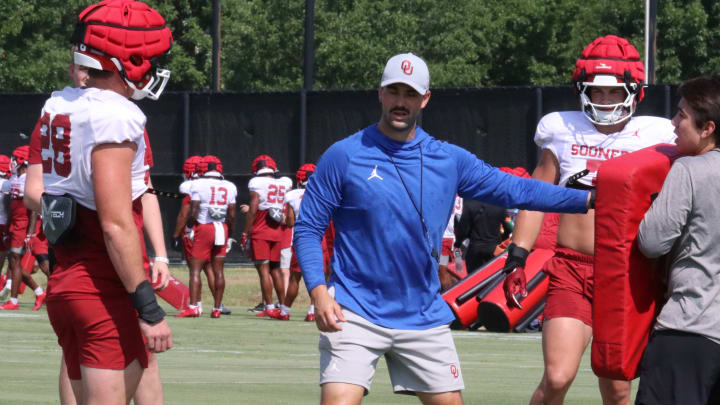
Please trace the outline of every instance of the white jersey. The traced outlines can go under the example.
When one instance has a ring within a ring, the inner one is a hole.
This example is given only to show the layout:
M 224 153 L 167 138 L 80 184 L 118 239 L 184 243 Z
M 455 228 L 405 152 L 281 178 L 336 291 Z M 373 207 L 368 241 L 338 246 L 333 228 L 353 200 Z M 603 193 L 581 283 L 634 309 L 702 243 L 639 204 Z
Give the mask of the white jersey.
M 190 195 L 191 191 L 192 184 L 195 179 L 191 179 L 185 181 L 181 183 L 179 187 L 179 191 L 181 194 Z
M 215 222 L 225 222 L 228 206 L 236 203 L 237 187 L 231 182 L 223 179 L 218 172 L 208 172 L 205 177 L 201 177 L 192 182 L 191 193 L 191 200 L 200 202 L 197 221 L 201 224 L 205 224 Z M 218 177 L 209 177 L 216 173 Z
M 92 210 L 96 210 L 92 173 L 91 154 L 95 147 L 102 144 L 117 144 L 131 141 L 138 146 L 131 167 L 131 184 L 133 200 L 141 196 L 147 189 L 145 182 L 146 173 L 144 132 L 146 117 L 135 104 L 116 92 L 94 88 L 83 89 L 67 87 L 60 91 L 53 92 L 45 104 L 31 140 L 29 160 L 31 164 L 42 163 L 45 192 L 55 195 L 70 194 L 79 204 Z
M 285 203 L 289 205 L 293 209 L 296 219 L 300 212 L 301 202 L 304 195 L 305 189 L 303 188 L 294 189 L 289 191 L 285 194 Z
M 8 223 L 8 212 L 6 211 L 6 207 L 5 203 L 6 199 L 9 199 L 10 185 L 9 179 L 0 178 L 0 225 L 4 225 Z
M 639 150 L 643 148 L 662 143 L 674 143 L 675 138 L 674 129 L 670 121 L 664 118 L 645 116 L 631 117 L 623 129 L 619 132 L 608 135 L 600 133 L 581 111 L 566 111 L 550 113 L 544 116 L 538 124 L 534 142 L 541 148 L 550 150 L 555 156 L 560 166 L 560 176 L 559 185 L 564 186 L 571 176 L 587 168 L 590 173 L 577 181 L 588 186 L 594 186 L 597 171 L 601 163 L 609 159 Z
M 264 176 L 259 176 L 251 179 L 248 186 L 250 192 L 256 192 L 259 196 L 259 210 L 268 210 L 272 208 L 284 209 L 284 205 L 285 193 L 292 189 L 293 184 L 291 179 L 287 177 L 276 178 Z
M 455 237 L 454 230 L 454 226 L 455 220 L 459 220 L 462 214 L 463 204 L 463 199 L 456 195 L 453 211 L 443 235 L 443 239 L 454 239 Z
M 26 173 L 21 174 L 23 175 L 17 176 L 16 174 L 12 174 L 9 180 L 5 181 L 2 186 L 3 193 L 7 193 L 11 199 L 21 199 L 24 197 L 24 193 L 26 178 Z

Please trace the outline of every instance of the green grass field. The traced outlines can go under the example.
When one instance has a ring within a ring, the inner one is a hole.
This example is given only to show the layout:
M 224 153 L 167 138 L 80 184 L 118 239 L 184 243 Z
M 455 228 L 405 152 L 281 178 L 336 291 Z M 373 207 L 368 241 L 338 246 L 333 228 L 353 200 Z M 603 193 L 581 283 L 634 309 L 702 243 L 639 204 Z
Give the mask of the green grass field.
M 257 318 L 246 310 L 260 301 L 259 288 L 255 269 L 235 267 L 226 269 L 227 286 L 225 304 L 233 311 L 233 315 L 211 320 L 208 309 L 212 304 L 206 285 L 203 290 L 205 314 L 198 319 L 178 319 L 171 316 L 178 312 L 165 304 L 175 343 L 174 349 L 159 355 L 166 404 L 319 404 L 319 357 L 317 349 L 318 332 L 314 324 L 303 322 L 308 303 L 306 291 L 302 290 L 288 322 Z M 466 404 L 526 404 L 542 373 L 542 358 L 539 334 L 503 334 L 480 332 L 458 331 L 454 335 L 461 362 L 466 388 L 463 394 Z M 28 290 L 21 298 L 21 311 L 0 312 L 0 404 L 57 404 L 57 374 L 61 353 L 44 309 L 32 313 L 33 293 Z M 601 404 L 596 379 L 590 368 L 588 351 L 583 359 L 578 376 L 568 394 L 566 404 Z M 372 388 L 363 404 L 419 404 L 416 398 L 393 394 L 384 361 L 380 361 Z M 173 274 L 186 283 L 187 273 L 184 267 L 172 267 Z M 37 280 L 44 284 L 44 276 L 36 274 Z

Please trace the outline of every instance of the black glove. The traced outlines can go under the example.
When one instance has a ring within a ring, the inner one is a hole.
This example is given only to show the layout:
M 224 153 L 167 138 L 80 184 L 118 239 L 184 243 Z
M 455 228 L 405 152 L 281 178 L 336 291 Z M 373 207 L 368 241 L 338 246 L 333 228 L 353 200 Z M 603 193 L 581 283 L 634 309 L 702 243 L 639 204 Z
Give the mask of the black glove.
M 182 239 L 179 237 L 175 238 L 174 238 L 172 242 L 172 249 L 176 251 L 182 252 L 183 250 L 183 246 Z

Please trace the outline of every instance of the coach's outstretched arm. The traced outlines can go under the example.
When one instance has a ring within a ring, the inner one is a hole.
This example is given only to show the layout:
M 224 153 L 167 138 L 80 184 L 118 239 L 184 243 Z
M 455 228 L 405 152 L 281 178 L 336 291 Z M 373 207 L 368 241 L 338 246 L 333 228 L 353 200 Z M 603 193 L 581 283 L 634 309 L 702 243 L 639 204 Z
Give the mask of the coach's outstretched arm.
M 332 332 L 342 330 L 336 321 L 345 322 L 340 306 L 328 292 L 324 274 L 324 262 L 321 241 L 335 210 L 339 206 L 342 199 L 342 194 L 340 188 L 348 161 L 346 155 L 331 146 L 319 160 L 315 173 L 310 178 L 302 202 L 302 209 L 295 223 L 293 243 L 306 286 L 315 304 L 315 316 L 318 329 L 325 332 Z

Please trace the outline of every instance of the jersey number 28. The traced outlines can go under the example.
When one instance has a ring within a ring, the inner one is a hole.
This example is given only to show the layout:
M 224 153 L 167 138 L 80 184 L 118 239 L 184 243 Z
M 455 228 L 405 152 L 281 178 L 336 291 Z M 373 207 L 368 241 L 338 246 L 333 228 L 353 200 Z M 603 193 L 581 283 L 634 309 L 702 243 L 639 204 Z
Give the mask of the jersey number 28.
M 59 114 L 54 116 L 51 123 L 49 113 L 45 113 L 40 120 L 38 128 L 41 138 L 41 148 L 43 152 L 48 149 L 49 153 L 42 153 L 43 158 L 42 163 L 43 173 L 52 173 L 53 171 L 58 175 L 64 177 L 68 177 L 71 171 L 70 140 L 71 128 L 70 119 L 68 115 Z

